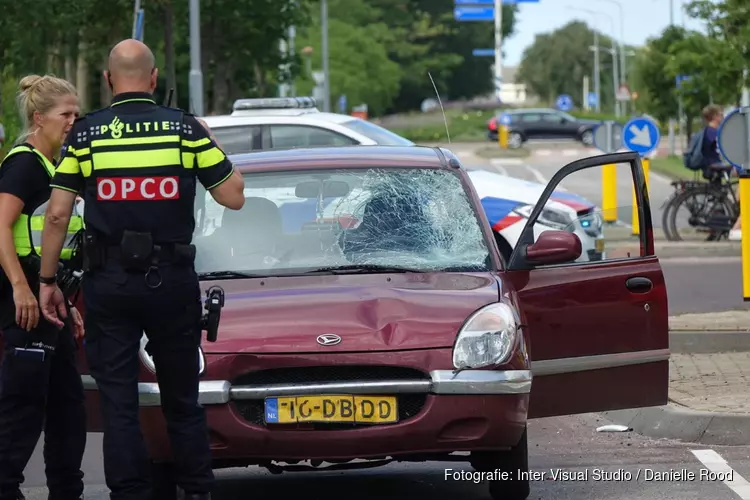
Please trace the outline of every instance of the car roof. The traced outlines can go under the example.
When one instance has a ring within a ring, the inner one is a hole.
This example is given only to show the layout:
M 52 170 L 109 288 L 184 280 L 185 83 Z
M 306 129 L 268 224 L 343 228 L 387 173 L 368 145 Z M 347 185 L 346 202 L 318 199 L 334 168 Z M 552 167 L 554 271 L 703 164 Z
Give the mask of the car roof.
M 230 115 L 208 116 L 201 117 L 211 128 L 243 125 L 266 124 L 270 122 L 283 123 L 289 123 L 310 124 L 326 122 L 339 124 L 360 119 L 347 115 L 342 115 L 331 113 L 320 113 L 307 113 L 294 115 L 272 114 L 236 115 Z
M 261 151 L 230 156 L 231 161 L 242 172 L 298 170 L 322 168 L 415 168 L 462 169 L 461 163 L 452 151 L 440 147 L 410 146 L 355 145 L 351 146 L 300 148 Z

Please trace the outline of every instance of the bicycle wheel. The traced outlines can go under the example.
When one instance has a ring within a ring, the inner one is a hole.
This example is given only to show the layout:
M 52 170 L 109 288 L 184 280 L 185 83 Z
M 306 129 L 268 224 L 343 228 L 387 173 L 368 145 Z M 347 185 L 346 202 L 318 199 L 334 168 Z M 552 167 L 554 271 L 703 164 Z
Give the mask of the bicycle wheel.
M 678 200 L 681 193 L 680 191 L 676 191 L 668 198 L 662 206 L 662 230 L 664 233 L 667 241 L 677 241 L 677 238 L 671 225 L 671 213 L 676 208 L 675 205 L 676 200 Z
M 736 208 L 724 190 L 713 186 L 707 185 L 689 189 L 680 194 L 673 202 L 669 215 L 669 222 L 667 230 L 674 237 L 674 241 L 694 240 L 715 241 L 727 236 L 738 215 Z M 681 208 L 686 208 L 686 214 L 683 218 L 679 212 Z

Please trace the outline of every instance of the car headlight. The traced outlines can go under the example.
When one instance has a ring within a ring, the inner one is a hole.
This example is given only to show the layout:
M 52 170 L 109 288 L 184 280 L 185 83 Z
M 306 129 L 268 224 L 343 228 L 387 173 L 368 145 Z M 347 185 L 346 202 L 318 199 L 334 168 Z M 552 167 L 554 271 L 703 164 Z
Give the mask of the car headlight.
M 596 212 L 592 212 L 579 218 L 581 226 L 587 234 L 593 237 L 600 235 L 603 227 L 603 220 L 600 213 Z
M 544 207 L 536 222 L 555 229 L 566 230 L 570 230 L 572 226 L 573 221 L 567 213 L 557 210 Z M 527 219 L 530 218 L 531 214 L 534 209 L 535 205 L 531 204 L 514 208 L 513 212 Z
M 453 364 L 456 369 L 479 368 L 506 363 L 512 353 L 516 342 L 518 323 L 512 308 L 504 303 L 496 303 L 482 308 L 471 315 L 459 331 L 453 350 Z
M 155 364 L 151 355 L 146 350 L 146 346 L 148 342 L 148 339 L 145 333 L 141 336 L 139 355 L 140 358 L 145 367 L 152 373 L 156 373 Z M 198 372 L 199 376 L 204 375 L 206 368 L 206 359 L 201 346 L 199 346 L 197 352 L 199 363 L 199 368 Z

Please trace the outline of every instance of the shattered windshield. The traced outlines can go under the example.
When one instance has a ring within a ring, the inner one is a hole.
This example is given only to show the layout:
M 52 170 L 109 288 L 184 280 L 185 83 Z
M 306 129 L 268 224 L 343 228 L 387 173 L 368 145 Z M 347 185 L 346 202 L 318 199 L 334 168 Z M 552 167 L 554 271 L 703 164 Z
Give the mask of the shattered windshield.
M 197 248 L 196 268 L 199 273 L 243 272 L 255 275 L 279 275 L 347 269 L 399 268 L 419 272 L 442 271 L 482 271 L 491 269 L 490 252 L 478 218 L 458 175 L 449 171 L 433 169 L 359 169 L 244 173 L 246 202 L 240 211 L 224 209 L 201 187 L 197 200 L 195 244 Z

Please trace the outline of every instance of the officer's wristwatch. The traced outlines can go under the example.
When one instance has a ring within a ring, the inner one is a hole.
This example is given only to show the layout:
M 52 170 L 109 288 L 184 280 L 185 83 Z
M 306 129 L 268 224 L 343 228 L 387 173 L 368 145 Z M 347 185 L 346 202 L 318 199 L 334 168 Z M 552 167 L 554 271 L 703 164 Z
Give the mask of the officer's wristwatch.
M 48 285 L 52 285 L 56 284 L 56 275 L 55 275 L 51 277 L 45 277 L 40 274 L 39 279 L 40 283 Z

